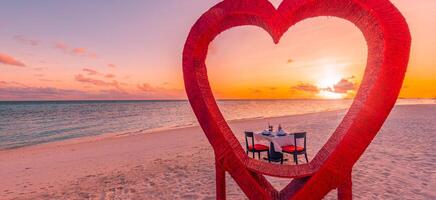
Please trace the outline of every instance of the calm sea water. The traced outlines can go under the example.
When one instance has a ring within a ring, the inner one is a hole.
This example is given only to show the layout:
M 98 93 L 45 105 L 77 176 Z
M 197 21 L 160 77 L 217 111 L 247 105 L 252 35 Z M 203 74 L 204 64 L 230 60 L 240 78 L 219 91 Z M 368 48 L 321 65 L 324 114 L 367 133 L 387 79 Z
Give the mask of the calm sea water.
M 198 125 L 188 101 L 60 101 L 58 102 L 0 102 L 0 149 L 14 148 L 36 144 L 87 136 L 115 133 L 135 133 L 153 130 L 159 128 L 171 128 Z M 335 110 L 348 108 L 352 100 L 237 100 L 235 101 L 219 101 L 218 103 L 226 119 L 231 120 L 254 118 L 261 118 Z M 399 103 L 423 103 L 415 100 L 403 100 Z

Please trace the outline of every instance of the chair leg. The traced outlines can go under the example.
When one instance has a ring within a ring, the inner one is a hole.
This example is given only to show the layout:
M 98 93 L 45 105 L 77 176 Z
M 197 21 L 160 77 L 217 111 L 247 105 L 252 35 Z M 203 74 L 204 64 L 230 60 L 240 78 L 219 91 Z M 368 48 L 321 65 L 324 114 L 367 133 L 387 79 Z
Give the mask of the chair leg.
M 297 165 L 298 165 L 298 158 L 297 154 L 294 154 L 294 159 Z
M 269 164 L 271 162 L 270 157 L 269 151 L 267 151 L 267 156 Z
M 253 149 L 252 155 L 254 159 L 255 157 L 255 151 Z
M 307 153 L 305 153 L 305 157 L 307 164 L 308 162 L 308 160 Z
M 258 159 L 260 159 L 260 152 L 258 152 Z

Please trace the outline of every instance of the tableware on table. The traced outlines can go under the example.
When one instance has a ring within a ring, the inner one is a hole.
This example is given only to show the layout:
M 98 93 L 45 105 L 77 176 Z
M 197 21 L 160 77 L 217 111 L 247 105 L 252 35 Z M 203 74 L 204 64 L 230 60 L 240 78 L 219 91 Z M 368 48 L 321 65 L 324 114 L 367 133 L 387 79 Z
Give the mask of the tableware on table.
M 269 132 L 273 132 L 273 126 L 269 124 L 268 123 L 268 128 Z
M 287 135 L 286 132 L 281 129 L 282 130 L 278 131 L 276 135 L 279 136 L 286 136 Z
M 271 135 L 271 132 L 266 130 L 264 130 L 261 134 L 266 136 Z

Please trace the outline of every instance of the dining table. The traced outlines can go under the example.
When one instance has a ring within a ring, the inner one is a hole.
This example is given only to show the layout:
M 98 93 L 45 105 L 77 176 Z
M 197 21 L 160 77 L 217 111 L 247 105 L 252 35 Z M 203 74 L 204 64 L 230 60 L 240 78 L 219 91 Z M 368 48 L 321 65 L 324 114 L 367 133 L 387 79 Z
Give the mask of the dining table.
M 286 132 L 282 130 L 283 131 L 269 131 L 255 132 L 254 135 L 255 140 L 260 142 L 261 141 L 265 141 L 270 143 L 269 154 L 270 161 L 275 162 L 280 162 L 283 157 L 282 148 L 283 146 L 294 145 L 294 134 L 292 133 L 286 133 Z

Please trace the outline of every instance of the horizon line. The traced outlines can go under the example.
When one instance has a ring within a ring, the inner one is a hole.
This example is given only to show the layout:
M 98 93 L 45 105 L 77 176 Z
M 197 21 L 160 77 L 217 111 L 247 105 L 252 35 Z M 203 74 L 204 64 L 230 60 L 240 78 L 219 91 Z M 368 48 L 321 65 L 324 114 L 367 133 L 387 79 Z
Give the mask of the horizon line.
M 73 102 L 86 101 L 90 102 L 103 101 L 189 101 L 189 99 L 185 98 L 187 99 L 69 99 L 71 100 L 66 99 L 62 99 L 44 100 L 45 99 L 39 100 L 1 100 L 0 98 L 0 102 Z M 234 98 L 236 99 L 228 98 L 220 98 L 215 100 L 220 101 L 247 101 L 251 100 L 262 101 L 283 100 L 353 100 L 354 98 L 332 99 L 310 98 L 261 98 L 257 99 L 245 98 L 247 99 L 241 98 Z M 436 100 L 436 96 L 435 98 L 399 98 L 397 99 L 424 100 Z

